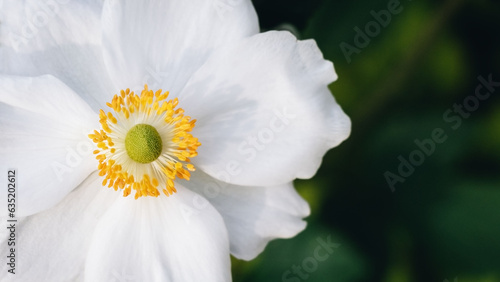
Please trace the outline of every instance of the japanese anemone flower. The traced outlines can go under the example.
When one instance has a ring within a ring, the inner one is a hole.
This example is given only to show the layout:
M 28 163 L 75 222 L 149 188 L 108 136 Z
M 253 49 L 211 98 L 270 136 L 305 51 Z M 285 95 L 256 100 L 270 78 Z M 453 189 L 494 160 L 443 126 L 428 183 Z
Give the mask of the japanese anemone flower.
M 4 185 L 7 171 L 15 169 L 15 209 L 8 212 L 6 192 L 1 193 L 1 212 L 4 220 L 17 218 L 15 233 L 15 275 L 7 271 L 13 267 L 1 262 L 0 280 L 41 281 L 230 281 L 230 254 L 245 261 L 255 258 L 271 239 L 292 237 L 305 228 L 309 207 L 293 188 L 293 179 L 313 177 L 326 151 L 344 141 L 350 133 L 350 122 L 326 87 L 337 78 L 332 63 L 325 60 L 313 40 L 299 41 L 288 32 L 259 32 L 257 16 L 250 0 L 79 1 L 61 0 L 39 1 L 4 1 L 0 21 L 0 159 Z M 8 236 L 2 229 L 1 255 L 9 254 Z

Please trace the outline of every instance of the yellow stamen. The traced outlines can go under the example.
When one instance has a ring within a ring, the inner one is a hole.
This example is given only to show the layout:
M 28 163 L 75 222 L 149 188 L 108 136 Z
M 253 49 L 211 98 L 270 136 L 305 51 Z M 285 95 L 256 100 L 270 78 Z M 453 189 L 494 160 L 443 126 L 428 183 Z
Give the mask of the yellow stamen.
M 179 103 L 177 98 L 166 101 L 170 93 L 159 90 L 154 92 L 146 85 L 139 96 L 129 89 L 121 90 L 119 95 L 115 95 L 111 101 L 105 104 L 115 112 L 99 111 L 100 130 L 87 135 L 96 145 L 98 149 L 93 152 L 99 162 L 98 167 L 99 175 L 103 177 L 102 185 L 115 190 L 123 190 L 123 196 L 128 197 L 134 189 L 134 199 L 147 196 L 156 197 L 160 195 L 159 188 L 167 197 L 177 192 L 174 182 L 176 178 L 190 180 L 190 172 L 195 171 L 195 167 L 190 162 L 190 158 L 197 156 L 196 150 L 202 144 L 190 134 L 197 121 L 186 115 L 185 117 L 183 108 L 176 108 Z M 125 140 L 128 132 L 138 124 L 144 124 L 146 129 L 130 135 L 129 140 L 129 152 L 125 148 Z M 163 142 L 162 146 L 154 145 L 149 148 L 151 133 L 156 129 L 160 135 L 153 143 Z M 134 158 L 129 157 L 131 153 L 135 154 Z M 149 131 L 149 127 L 155 127 Z M 152 152 L 147 150 L 157 150 Z

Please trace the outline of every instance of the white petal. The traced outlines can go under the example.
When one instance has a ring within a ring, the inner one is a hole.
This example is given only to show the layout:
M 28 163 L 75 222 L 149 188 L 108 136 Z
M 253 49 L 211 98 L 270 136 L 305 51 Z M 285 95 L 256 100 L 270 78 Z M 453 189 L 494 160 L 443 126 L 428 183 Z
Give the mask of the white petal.
M 172 281 L 180 282 L 185 281 L 207 281 L 222 282 L 231 280 L 229 252 L 229 245 L 226 228 L 221 217 L 213 207 L 207 206 L 203 213 L 197 212 L 193 206 L 199 196 L 189 190 L 177 185 L 178 193 L 168 197 L 163 195 L 157 198 L 140 198 L 136 200 L 132 197 L 120 199 L 103 217 L 97 227 L 93 238 L 86 265 L 85 279 L 92 282 L 120 280 L 131 281 L 165 282 Z
M 88 102 L 95 110 L 104 106 L 106 100 L 109 100 L 114 90 L 111 86 L 102 57 L 101 43 L 100 18 L 102 7 L 102 1 L 89 0 L 85 1 L 51 0 L 47 1 L 29 0 L 4 0 L 0 20 L 0 73 L 23 76 L 37 76 L 47 74 L 56 76 Z
M 259 30 L 256 14 L 250 0 L 196 0 L 174 1 L 145 0 L 143 1 L 107 1 L 104 7 L 102 20 L 103 24 L 104 56 L 111 75 L 118 88 L 142 89 L 143 85 L 147 83 L 151 89 L 161 88 L 177 95 L 193 72 L 200 67 L 215 48 L 229 44 L 242 38 L 256 34 Z
M 99 219 L 110 206 L 113 201 L 122 194 L 101 186 L 102 179 L 94 173 L 56 206 L 48 210 L 35 215 L 20 219 L 16 226 L 16 275 L 11 275 L 6 271 L 10 268 L 5 262 L 0 265 L 0 281 L 7 281 L 10 276 L 15 277 L 15 281 L 74 281 L 75 278 L 83 276 L 84 265 L 93 232 Z M 5 255 L 10 254 L 8 244 L 3 237 L 0 246 L 0 251 Z M 19 205 L 28 204 L 20 201 Z
M 87 177 L 91 172 L 97 169 L 97 163 L 92 154 L 94 147 L 93 143 L 87 136 L 97 125 L 97 116 L 82 99 L 61 82 L 51 76 L 28 78 L 0 76 L 0 170 L 5 173 L 12 169 L 16 169 L 16 198 L 20 203 L 16 212 L 16 216 L 26 216 L 46 209 L 56 204 Z M 0 193 L 0 214 L 4 215 L 7 211 L 6 204 L 6 193 Z
M 213 55 L 209 60 L 193 77 L 180 95 L 180 106 L 184 108 L 189 115 L 198 120 L 192 134 L 199 138 L 202 144 L 198 151 L 199 155 L 193 159 L 196 165 L 212 176 L 227 182 L 240 185 L 272 186 L 287 183 L 296 178 L 310 178 L 315 174 L 326 151 L 342 142 L 350 133 L 350 119 L 346 116 L 326 86 L 337 78 L 332 63 L 324 60 L 314 41 L 297 41 L 289 32 L 269 32 L 254 36 Z
M 220 213 L 223 217 L 229 233 L 231 252 L 234 256 L 240 259 L 251 260 L 263 251 L 268 242 L 277 238 L 292 238 L 306 227 L 306 222 L 301 219 L 308 216 L 310 212 L 309 206 L 295 190 L 292 183 L 271 187 L 249 187 L 232 185 L 217 180 L 199 171 L 193 173 L 190 181 L 182 183 L 188 188 L 205 197 Z

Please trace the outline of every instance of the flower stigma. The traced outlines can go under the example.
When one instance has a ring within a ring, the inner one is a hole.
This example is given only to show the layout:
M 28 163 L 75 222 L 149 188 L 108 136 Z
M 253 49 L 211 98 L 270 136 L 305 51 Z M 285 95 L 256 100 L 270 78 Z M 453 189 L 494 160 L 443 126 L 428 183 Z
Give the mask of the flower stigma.
M 178 99 L 166 100 L 170 94 L 161 90 L 154 92 L 145 85 L 139 97 L 131 89 L 121 90 L 119 95 L 115 95 L 110 103 L 105 103 L 113 110 L 106 113 L 101 109 L 99 115 L 101 128 L 88 135 L 98 147 L 94 152 L 98 161 L 99 176 L 104 177 L 102 185 L 115 190 L 123 190 L 123 196 L 127 197 L 134 190 L 136 199 L 145 196 L 159 197 L 159 188 L 168 197 L 177 191 L 173 181 L 177 178 L 190 180 L 190 172 L 195 170 L 190 158 L 197 156 L 197 148 L 202 144 L 190 133 L 194 127 L 196 120 L 184 115 L 184 110 L 178 106 Z
M 155 160 L 160 156 L 162 149 L 162 141 L 161 137 L 158 132 L 153 126 L 146 124 L 138 124 L 128 131 L 125 140 L 125 145 L 126 151 L 130 158 L 135 161 L 142 164 L 150 163 Z

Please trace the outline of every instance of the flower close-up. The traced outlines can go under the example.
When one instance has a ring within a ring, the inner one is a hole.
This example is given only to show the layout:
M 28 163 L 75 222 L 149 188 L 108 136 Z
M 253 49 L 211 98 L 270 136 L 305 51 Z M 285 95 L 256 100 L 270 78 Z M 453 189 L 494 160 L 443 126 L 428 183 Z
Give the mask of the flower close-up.
M 238 259 L 251 260 L 258 256 L 272 239 L 293 237 L 306 228 L 304 218 L 310 214 L 309 205 L 294 188 L 294 179 L 308 179 L 315 175 L 326 152 L 346 139 L 350 135 L 351 121 L 336 102 L 327 85 L 338 79 L 332 63 L 324 58 L 314 40 L 300 41 L 288 31 L 260 32 L 258 18 L 251 1 L 200 0 L 102 1 L 8 1 L 3 1 L 0 14 L 0 167 L 11 190 L 0 195 L 2 220 L 13 227 L 2 231 L 0 250 L 2 257 L 15 256 L 1 263 L 0 281 L 231 281 L 231 255 Z

